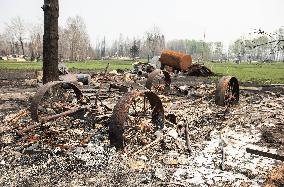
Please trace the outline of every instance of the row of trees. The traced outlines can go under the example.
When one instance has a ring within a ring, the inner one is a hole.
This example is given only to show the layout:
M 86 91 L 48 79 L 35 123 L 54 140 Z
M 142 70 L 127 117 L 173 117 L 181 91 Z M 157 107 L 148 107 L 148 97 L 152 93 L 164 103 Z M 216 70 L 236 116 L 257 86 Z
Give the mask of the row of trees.
M 161 50 L 165 49 L 165 37 L 160 31 L 158 27 L 154 27 L 145 33 L 144 38 L 136 38 L 130 39 L 120 34 L 119 38 L 113 41 L 110 46 L 107 46 L 105 37 L 103 40 L 96 42 L 95 47 L 92 47 L 84 20 L 79 16 L 68 18 L 65 26 L 59 26 L 58 32 L 59 38 L 58 44 L 59 54 L 59 58 L 62 60 L 66 60 L 77 61 L 89 59 L 98 59 L 112 57 L 143 57 L 159 55 Z M 43 42 L 43 24 L 32 24 L 27 25 L 20 17 L 16 17 L 6 24 L 6 27 L 3 33 L 0 33 L 0 56 L 6 56 L 14 54 L 26 56 L 33 60 L 42 58 Z
M 177 50 L 192 55 L 195 60 L 214 61 L 233 61 L 240 62 L 244 61 L 249 62 L 255 61 L 262 62 L 284 61 L 284 28 L 282 27 L 272 33 L 268 33 L 260 29 L 256 30 L 252 33 L 245 37 L 244 36 L 236 40 L 229 46 L 228 50 L 225 50 L 222 42 L 205 42 L 201 40 L 174 40 L 166 42 L 166 49 Z
M 95 50 L 96 58 L 109 57 L 130 57 L 134 58 L 136 57 L 147 58 L 148 56 L 152 57 L 160 54 L 161 51 L 165 49 L 165 36 L 163 35 L 158 27 L 154 27 L 145 32 L 145 35 L 141 38 L 137 38 L 129 39 L 129 37 L 124 37 L 122 33 L 119 36 L 117 40 L 112 41 L 110 45 L 106 46 L 105 38 L 101 41 L 97 41 Z
M 179 51 L 189 54 L 191 54 L 194 59 L 198 61 L 202 60 L 206 61 L 211 60 L 218 61 L 222 61 L 226 59 L 226 55 L 225 57 L 223 50 L 224 51 L 222 42 L 206 42 L 202 40 L 173 40 L 167 42 L 166 47 L 167 49 Z
M 270 62 L 275 61 L 284 61 L 284 28 L 282 27 L 273 32 L 274 33 L 268 33 L 260 29 L 257 30 L 245 37 L 242 37 L 236 40 L 233 44 L 229 46 L 229 54 L 231 58 L 235 58 L 235 60 L 239 62 L 244 61 L 266 61 Z
M 4 32 L 0 36 L 0 56 L 5 56 L 15 54 L 19 55 L 28 56 L 31 60 L 38 59 L 42 58 L 43 44 L 43 24 L 26 24 L 20 17 L 12 18 L 8 24 L 7 22 Z M 94 57 L 94 51 L 91 46 L 89 37 L 87 33 L 86 26 L 82 18 L 78 16 L 68 18 L 65 26 L 59 26 L 59 43 L 59 58 L 63 59 L 74 60 L 83 60 L 88 58 L 86 57 Z
M 84 20 L 79 16 L 68 18 L 64 26 L 59 26 L 59 59 L 77 61 L 89 59 L 99 59 L 111 57 L 129 57 L 133 58 L 138 57 L 145 58 L 159 55 L 162 50 L 166 49 L 179 51 L 192 55 L 195 60 L 212 61 L 222 61 L 231 60 L 240 62 L 243 61 L 284 61 L 284 29 L 280 28 L 273 33 L 267 33 L 261 30 L 257 30 L 249 35 L 238 39 L 233 43 L 229 47 L 225 52 L 223 42 L 206 42 L 202 40 L 171 40 L 166 42 L 164 36 L 158 27 L 154 27 L 145 32 L 144 37 L 130 39 L 120 34 L 119 37 L 108 45 L 105 36 L 102 40 L 98 40 L 93 48 L 84 22 Z M 6 26 L 4 32 L 0 36 L 0 56 L 4 56 L 12 54 L 16 54 L 28 56 L 32 60 L 42 58 L 43 24 L 35 24 L 27 26 L 21 18 L 17 17 L 12 19 Z

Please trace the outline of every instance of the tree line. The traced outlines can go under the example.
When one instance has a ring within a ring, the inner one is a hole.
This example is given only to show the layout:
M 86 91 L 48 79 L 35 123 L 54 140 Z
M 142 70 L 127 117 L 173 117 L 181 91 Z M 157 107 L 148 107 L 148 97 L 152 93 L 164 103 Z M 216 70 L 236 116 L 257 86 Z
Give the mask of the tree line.
M 255 31 L 247 36 L 243 36 L 234 41 L 226 50 L 222 41 L 211 42 L 207 42 L 203 40 L 193 40 L 183 39 L 166 41 L 165 37 L 159 28 L 155 26 L 146 31 L 141 38 L 130 38 L 121 34 L 114 40 L 110 42 L 106 42 L 106 38 L 96 41 L 93 46 L 88 34 L 86 26 L 82 17 L 77 16 L 68 18 L 65 25 L 59 27 L 58 31 L 59 39 L 58 43 L 59 59 L 69 61 L 81 61 L 91 59 L 121 58 L 125 57 L 130 58 L 151 58 L 154 56 L 160 55 L 161 51 L 166 49 L 179 51 L 192 55 L 195 61 L 216 61 L 220 62 L 225 61 L 246 62 L 259 61 L 284 61 L 284 30 L 282 26 L 273 33 L 267 33 L 259 29 Z M 0 33 L 0 56 L 7 56 L 12 54 L 16 54 L 26 56 L 31 60 L 42 60 L 43 30 L 43 23 L 27 25 L 19 16 L 12 19 L 7 23 L 3 33 Z
M 268 62 L 279 61 L 284 61 L 284 28 L 280 26 L 280 28 L 273 32 L 274 33 L 269 33 L 259 29 L 256 30 L 246 36 L 241 37 L 234 42 L 234 43 L 229 46 L 229 55 L 239 62 L 245 61 L 249 62 L 256 61 Z
M 9 23 L 7 23 L 3 33 L 0 33 L 0 56 L 19 55 L 26 57 L 31 61 L 36 60 L 42 59 L 43 51 L 43 23 L 32 24 L 28 24 L 23 21 L 20 17 L 16 17 L 11 19 Z M 94 50 L 91 45 L 90 39 L 86 29 L 86 26 L 83 20 L 79 15 L 75 17 L 69 17 L 66 22 L 65 26 L 59 26 L 58 31 L 59 39 L 58 43 L 59 59 L 67 59 L 73 61 L 85 60 L 89 57 L 94 57 Z

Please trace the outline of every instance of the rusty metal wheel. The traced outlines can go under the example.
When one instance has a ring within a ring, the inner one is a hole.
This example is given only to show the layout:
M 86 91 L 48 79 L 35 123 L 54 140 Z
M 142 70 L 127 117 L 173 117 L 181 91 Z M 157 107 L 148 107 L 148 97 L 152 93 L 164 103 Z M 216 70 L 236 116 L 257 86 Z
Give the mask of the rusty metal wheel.
M 158 92 L 168 92 L 170 90 L 171 78 L 168 72 L 166 71 L 164 71 L 157 69 L 150 73 L 146 82 L 145 87 L 150 90 Z
M 79 88 L 74 84 L 69 82 L 59 81 L 53 81 L 55 82 L 50 82 L 40 87 L 32 99 L 30 109 L 31 113 L 31 117 L 34 121 L 39 122 L 45 122 L 49 120 L 55 119 L 63 115 L 67 115 L 75 112 L 79 110 L 78 103 L 82 100 L 83 96 Z
M 118 101 L 113 110 L 113 113 L 110 121 L 109 128 L 109 133 L 110 143 L 120 149 L 124 148 L 126 151 L 126 146 L 136 150 L 140 148 L 148 143 L 155 138 L 154 132 L 159 129 L 162 129 L 164 126 L 164 111 L 162 103 L 159 97 L 154 93 L 150 91 L 132 91 L 127 93 Z
M 235 77 L 229 76 L 223 76 L 219 81 L 216 87 L 215 99 L 215 103 L 220 106 L 226 106 L 234 104 L 237 104 L 239 101 L 239 85 L 238 81 Z

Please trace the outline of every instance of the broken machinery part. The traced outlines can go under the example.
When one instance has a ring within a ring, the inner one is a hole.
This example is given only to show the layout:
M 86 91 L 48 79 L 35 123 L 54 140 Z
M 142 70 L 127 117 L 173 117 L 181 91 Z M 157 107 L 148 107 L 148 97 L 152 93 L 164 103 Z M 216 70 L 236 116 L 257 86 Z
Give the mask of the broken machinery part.
M 219 81 L 216 87 L 215 99 L 215 103 L 220 106 L 225 106 L 235 104 L 237 104 L 239 100 L 239 85 L 238 81 L 235 77 L 229 76 L 223 76 Z
M 154 93 L 150 91 L 130 91 L 123 96 L 119 100 L 115 106 L 110 120 L 109 129 L 109 133 L 110 143 L 120 149 L 124 148 L 125 146 L 130 144 L 137 145 L 144 145 L 149 143 L 149 139 L 147 139 L 150 135 L 154 135 L 154 131 L 160 129 L 164 128 L 164 111 L 162 103 L 159 97 Z
M 54 81 L 43 85 L 36 93 L 32 99 L 30 109 L 32 119 L 37 122 L 45 122 L 49 120 L 55 119 L 64 115 L 68 115 L 74 113 L 80 109 L 77 104 L 82 100 L 83 96 L 79 88 L 74 84 L 69 82 L 59 81 Z
M 171 78 L 168 72 L 166 71 L 164 71 L 157 69 L 153 71 L 152 71 L 149 75 L 146 82 L 145 87 L 150 90 L 153 90 L 167 92 L 170 90 Z

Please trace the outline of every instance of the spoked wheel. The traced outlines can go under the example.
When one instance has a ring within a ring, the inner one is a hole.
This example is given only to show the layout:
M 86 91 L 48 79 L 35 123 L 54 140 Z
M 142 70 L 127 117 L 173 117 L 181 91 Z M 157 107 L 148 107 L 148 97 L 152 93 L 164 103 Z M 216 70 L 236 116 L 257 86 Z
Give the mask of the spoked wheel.
M 155 70 L 149 74 L 148 78 L 145 85 L 147 89 L 157 92 L 163 92 L 167 93 L 170 90 L 171 78 L 168 72 L 166 71 L 164 71 L 157 69 Z
M 226 106 L 236 104 L 239 102 L 239 85 L 238 81 L 235 77 L 229 76 L 225 76 L 220 79 L 216 88 L 215 99 L 215 103 L 220 106 Z
M 161 100 L 159 98 L 155 93 L 148 91 L 142 92 L 136 91 L 132 91 L 125 94 L 118 102 L 114 108 L 110 123 L 109 130 L 109 136 L 111 144 L 115 146 L 119 149 L 123 148 L 127 152 L 132 152 L 128 150 L 138 150 L 145 145 L 149 143 L 156 138 L 154 134 L 156 130 L 163 128 L 164 124 L 164 111 Z
M 83 96 L 80 90 L 73 84 L 69 82 L 57 81 L 53 81 L 55 82 L 50 82 L 46 84 L 39 88 L 39 89 L 34 96 L 32 100 L 30 109 L 31 111 L 31 116 L 34 121 L 39 122 L 45 122 L 50 120 L 55 119 L 61 116 L 71 114 L 82 109 L 78 105 L 81 100 L 82 100 Z

